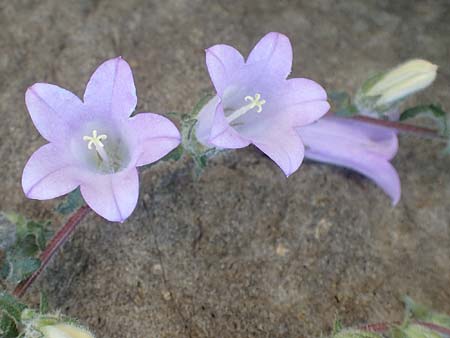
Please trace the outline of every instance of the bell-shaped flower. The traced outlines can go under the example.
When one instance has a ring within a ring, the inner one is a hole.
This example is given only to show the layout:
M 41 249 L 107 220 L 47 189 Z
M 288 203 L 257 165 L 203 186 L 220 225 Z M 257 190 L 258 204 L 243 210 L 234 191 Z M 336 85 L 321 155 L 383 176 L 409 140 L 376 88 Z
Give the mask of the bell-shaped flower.
M 204 146 L 222 148 L 241 148 L 253 144 L 278 164 L 287 176 L 296 171 L 301 164 L 304 156 L 304 146 L 294 127 L 307 125 L 322 117 L 329 109 L 326 92 L 320 85 L 311 80 L 303 78 L 286 79 L 291 71 L 293 54 L 289 38 L 279 33 L 269 33 L 260 40 L 250 53 L 247 60 L 233 47 L 226 45 L 216 45 L 206 50 L 206 61 L 209 73 L 217 94 L 199 112 L 196 130 L 196 137 Z
M 151 113 L 140 113 L 130 118 L 138 102 L 131 68 L 126 61 L 119 57 L 105 62 L 95 71 L 87 85 L 83 101 L 71 92 L 52 84 L 36 83 L 26 91 L 26 104 L 34 124 L 40 133 L 49 143 L 38 149 L 31 157 L 25 167 L 22 178 L 22 186 L 27 197 L 42 200 L 51 199 L 65 194 L 79 187 L 82 195 L 88 205 L 101 216 L 111 221 L 124 221 L 132 212 L 136 205 L 139 193 L 138 172 L 136 168 L 157 161 L 180 144 L 180 135 L 174 124 L 165 117 Z
M 312 124 L 296 129 L 306 147 L 305 157 L 313 160 L 345 167 L 356 171 L 368 177 L 383 189 L 390 197 L 394 205 L 398 203 L 401 195 L 401 189 L 399 176 L 389 161 L 396 155 L 398 148 L 398 139 L 395 131 L 390 129 L 346 118 L 327 116 Z

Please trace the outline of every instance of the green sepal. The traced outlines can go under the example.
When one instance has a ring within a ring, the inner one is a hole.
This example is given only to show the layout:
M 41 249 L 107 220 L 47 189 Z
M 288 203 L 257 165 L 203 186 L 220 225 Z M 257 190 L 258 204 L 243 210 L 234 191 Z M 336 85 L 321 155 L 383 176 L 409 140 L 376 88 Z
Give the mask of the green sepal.
M 64 215 L 68 215 L 72 213 L 84 205 L 85 203 L 80 191 L 80 188 L 78 188 L 68 194 L 63 201 L 56 206 L 55 210 L 61 214 Z
M 352 116 L 357 115 L 359 111 L 355 105 L 351 101 L 351 97 L 347 92 L 341 91 L 337 91 L 328 93 L 328 97 L 331 102 L 332 108 L 336 116 L 348 117 Z

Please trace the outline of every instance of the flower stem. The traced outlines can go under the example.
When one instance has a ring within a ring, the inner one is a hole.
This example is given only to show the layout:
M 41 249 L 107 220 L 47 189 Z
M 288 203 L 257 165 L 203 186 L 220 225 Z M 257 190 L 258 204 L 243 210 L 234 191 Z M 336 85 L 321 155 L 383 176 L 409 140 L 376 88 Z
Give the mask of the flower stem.
M 13 295 L 20 298 L 24 295 L 27 290 L 39 276 L 43 271 L 59 248 L 66 242 L 77 226 L 81 221 L 89 212 L 91 209 L 87 205 L 83 205 L 78 209 L 58 231 L 53 237 L 47 245 L 45 249 L 41 254 L 39 258 L 41 262 L 40 267 L 35 271 L 26 279 L 19 283 L 13 291 Z
M 442 136 L 439 130 L 430 128 L 416 126 L 414 125 L 393 121 L 384 120 L 365 116 L 359 116 L 350 117 L 353 119 L 365 122 L 365 123 L 377 125 L 389 128 L 394 129 L 400 132 L 414 134 L 424 137 L 437 139 L 446 140 L 446 138 Z

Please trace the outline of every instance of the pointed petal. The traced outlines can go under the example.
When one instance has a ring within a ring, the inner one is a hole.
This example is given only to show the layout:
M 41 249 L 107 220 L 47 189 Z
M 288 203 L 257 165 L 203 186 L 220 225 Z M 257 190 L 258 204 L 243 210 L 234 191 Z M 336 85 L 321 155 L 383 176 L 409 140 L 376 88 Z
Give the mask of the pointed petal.
M 215 88 L 218 93 L 222 94 L 229 83 L 232 77 L 245 63 L 243 56 L 234 48 L 230 46 L 221 44 L 222 45 L 216 45 L 211 47 L 206 50 L 206 62 L 211 79 Z
M 236 130 L 229 126 L 224 114 L 222 105 L 223 104 L 219 103 L 216 108 L 214 119 L 211 130 L 210 136 L 207 142 L 208 143 L 220 148 L 230 149 L 234 149 L 246 147 L 250 144 L 249 140 L 239 135 L 239 134 Z
M 131 134 L 135 135 L 138 149 L 140 149 L 137 161 L 136 166 L 140 166 L 152 163 L 158 160 L 177 147 L 180 143 L 181 137 L 179 132 L 175 125 L 168 119 L 160 115 L 151 113 L 140 113 L 128 120 L 128 124 Z
M 265 68 L 268 73 L 272 74 L 284 79 L 291 73 L 293 55 L 292 47 L 288 38 L 281 33 L 271 32 L 263 37 L 252 50 L 247 59 L 247 64 L 262 62 L 265 63 Z
M 25 194 L 28 198 L 42 200 L 51 199 L 65 194 L 77 188 L 79 184 L 77 177 L 77 169 L 68 161 L 64 159 L 64 155 L 57 147 L 52 144 L 46 144 L 37 150 L 29 159 L 24 169 L 22 177 L 22 187 Z
M 43 83 L 36 83 L 27 90 L 25 96 L 26 104 L 34 124 L 42 136 L 49 141 L 60 142 L 66 138 L 71 128 L 77 121 L 86 115 L 86 111 L 81 100 L 74 94 L 62 88 L 55 85 Z
M 368 153 L 360 152 L 352 152 L 336 154 L 330 154 L 307 149 L 306 154 L 305 153 L 306 158 L 345 167 L 354 170 L 371 179 L 391 198 L 393 206 L 399 202 L 401 195 L 401 188 L 400 179 L 396 170 L 386 159 Z
M 88 83 L 85 91 L 84 98 L 85 103 L 93 113 L 110 117 L 121 119 L 129 117 L 135 109 L 137 102 L 136 90 L 133 77 L 132 71 L 128 63 L 120 57 L 106 61 L 97 68 Z
M 288 130 L 284 130 L 272 128 L 264 134 L 259 136 L 258 139 L 252 139 L 252 143 L 268 156 L 282 169 L 286 176 L 289 176 L 299 168 L 303 160 L 304 154 L 304 147 L 301 139 L 293 129 Z
M 117 173 L 108 175 L 101 175 L 99 174 L 91 176 L 89 180 L 81 183 L 81 193 L 87 204 L 99 215 L 110 221 L 123 222 L 132 212 L 135 208 L 137 203 L 139 192 L 139 182 L 137 169 L 135 167 Z

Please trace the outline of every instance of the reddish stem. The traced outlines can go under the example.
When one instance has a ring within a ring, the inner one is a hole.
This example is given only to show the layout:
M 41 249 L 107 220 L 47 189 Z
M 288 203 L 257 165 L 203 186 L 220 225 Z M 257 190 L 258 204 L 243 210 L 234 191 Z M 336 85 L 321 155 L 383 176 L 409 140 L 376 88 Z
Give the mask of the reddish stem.
M 441 139 L 445 139 L 439 132 L 438 130 L 430 128 L 416 126 L 414 125 L 393 121 L 386 120 L 374 118 L 366 116 L 362 116 L 358 115 L 351 118 L 368 123 L 373 124 L 389 128 L 394 129 L 400 132 L 416 134 L 420 136 L 431 138 Z
M 47 245 L 47 246 L 40 256 L 41 265 L 37 270 L 32 273 L 29 277 L 18 284 L 13 292 L 13 295 L 20 298 L 24 295 L 27 290 L 39 276 L 43 271 L 59 248 L 64 244 L 73 232 L 82 219 L 89 213 L 90 209 L 88 206 L 84 205 L 77 210 L 68 220 L 62 228 L 60 228 Z

